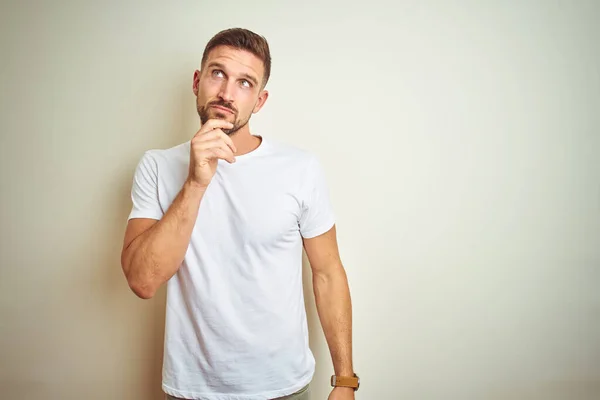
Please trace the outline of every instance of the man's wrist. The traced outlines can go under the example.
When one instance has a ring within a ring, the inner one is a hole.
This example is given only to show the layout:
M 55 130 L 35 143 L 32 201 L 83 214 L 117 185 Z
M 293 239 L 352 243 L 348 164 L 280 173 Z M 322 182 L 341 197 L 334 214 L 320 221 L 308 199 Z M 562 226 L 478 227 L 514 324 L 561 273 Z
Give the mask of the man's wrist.
M 200 184 L 191 179 L 187 179 L 184 183 L 183 187 L 190 189 L 202 192 L 202 193 L 206 191 L 207 187 Z
M 200 201 L 203 197 L 207 189 L 207 186 L 203 186 L 191 180 L 186 180 L 181 191 L 184 192 L 184 197 L 190 198 L 194 202 Z
M 343 366 L 345 367 L 335 368 L 334 367 L 334 371 L 335 375 L 340 376 L 342 376 L 353 377 L 355 373 L 353 367 L 351 366 Z
M 336 373 L 336 374 L 331 376 L 331 386 L 343 388 L 348 389 L 355 391 L 360 387 L 360 380 L 359 376 L 355 373 L 341 374 Z

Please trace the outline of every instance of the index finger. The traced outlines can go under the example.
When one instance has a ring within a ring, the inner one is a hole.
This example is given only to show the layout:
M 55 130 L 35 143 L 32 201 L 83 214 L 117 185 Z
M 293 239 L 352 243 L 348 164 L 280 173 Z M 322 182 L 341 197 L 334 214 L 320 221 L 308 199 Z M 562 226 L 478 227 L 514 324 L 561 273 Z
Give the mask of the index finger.
M 205 132 L 211 130 L 219 128 L 224 129 L 230 129 L 234 127 L 235 126 L 231 123 L 225 120 L 219 119 L 210 119 L 202 126 L 201 131 Z
M 231 149 L 234 154 L 235 152 L 236 154 L 237 150 L 230 136 L 226 134 L 220 129 L 217 130 L 218 134 Z

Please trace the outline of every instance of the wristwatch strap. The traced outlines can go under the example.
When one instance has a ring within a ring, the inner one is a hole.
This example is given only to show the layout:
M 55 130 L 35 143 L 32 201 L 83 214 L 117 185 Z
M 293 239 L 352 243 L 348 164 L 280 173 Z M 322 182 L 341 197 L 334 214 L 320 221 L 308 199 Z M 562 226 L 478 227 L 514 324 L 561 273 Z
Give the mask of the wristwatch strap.
M 347 387 L 352 388 L 356 390 L 358 389 L 360 384 L 360 379 L 355 373 L 353 377 L 345 376 L 339 376 L 333 375 L 331 378 L 331 386 L 336 387 Z

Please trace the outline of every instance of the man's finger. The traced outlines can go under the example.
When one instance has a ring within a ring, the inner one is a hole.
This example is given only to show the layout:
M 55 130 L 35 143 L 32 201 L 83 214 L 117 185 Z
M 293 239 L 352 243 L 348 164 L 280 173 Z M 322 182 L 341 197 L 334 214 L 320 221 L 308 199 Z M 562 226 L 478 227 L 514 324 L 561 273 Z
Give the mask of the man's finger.
M 205 140 L 198 142 L 197 146 L 198 150 L 203 151 L 222 146 L 223 145 L 223 141 L 217 136 L 216 135 L 213 139 Z
M 199 140 L 202 142 L 211 142 L 216 139 L 225 142 L 234 153 L 238 151 L 237 150 L 231 138 L 220 129 L 215 129 L 208 132 L 201 136 Z
M 219 135 L 227 145 L 231 149 L 234 154 L 235 152 L 236 154 L 237 150 L 230 136 L 226 134 L 220 129 L 217 131 Z
M 235 159 L 231 152 L 225 150 L 221 147 L 214 147 L 216 148 L 211 148 L 210 151 L 216 158 L 222 159 L 230 163 L 234 163 Z
M 219 154 L 219 158 L 225 159 L 230 162 L 235 162 L 234 154 L 230 147 L 219 137 L 211 140 L 200 142 L 197 146 L 197 150 L 198 150 L 214 157 L 216 157 L 217 152 Z
M 229 159 L 233 160 L 234 163 L 235 161 L 235 153 L 226 143 L 222 143 L 221 149 L 226 153 Z
M 219 128 L 224 129 L 230 129 L 234 127 L 235 126 L 231 123 L 227 121 L 220 119 L 213 119 L 209 120 L 201 127 L 200 131 L 207 132 L 211 130 Z

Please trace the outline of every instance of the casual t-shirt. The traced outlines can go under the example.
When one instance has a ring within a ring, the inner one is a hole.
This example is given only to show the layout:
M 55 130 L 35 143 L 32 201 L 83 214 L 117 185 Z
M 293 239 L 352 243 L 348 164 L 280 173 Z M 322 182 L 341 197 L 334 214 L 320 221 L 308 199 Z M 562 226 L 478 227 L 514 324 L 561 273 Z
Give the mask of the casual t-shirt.
M 184 260 L 177 273 L 168 281 L 162 388 L 168 394 L 180 398 L 211 400 L 263 400 L 289 395 L 301 389 L 311 381 L 314 373 L 315 361 L 308 344 L 308 334 L 302 286 L 302 238 L 311 238 L 327 232 L 335 223 L 323 171 L 316 157 L 310 152 L 263 138 L 259 147 L 250 153 L 236 157 L 236 164 L 219 160 L 216 172 L 201 201 L 198 216 Z M 181 189 L 188 175 L 190 141 L 169 149 L 146 151 L 137 167 L 132 188 L 133 207 L 129 218 L 161 218 Z

